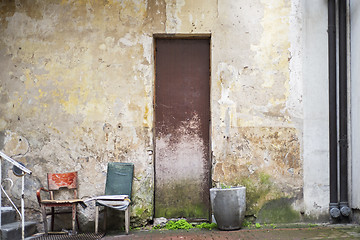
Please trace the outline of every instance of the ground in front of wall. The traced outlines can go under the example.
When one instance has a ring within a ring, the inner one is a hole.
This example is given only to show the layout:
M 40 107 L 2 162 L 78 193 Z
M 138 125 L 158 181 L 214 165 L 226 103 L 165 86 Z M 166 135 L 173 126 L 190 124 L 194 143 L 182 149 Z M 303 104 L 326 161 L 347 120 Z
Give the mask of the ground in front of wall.
M 221 231 L 217 229 L 209 230 L 203 229 L 177 230 L 141 230 L 131 231 L 128 236 L 123 233 L 107 234 L 102 238 L 103 240 L 138 239 L 144 239 L 151 240 L 149 239 L 174 240 L 200 240 L 204 239 L 209 240 L 234 239 L 270 239 L 282 240 L 301 239 L 360 239 L 360 225 L 337 225 L 321 224 L 323 225 L 307 224 L 309 225 L 293 226 L 294 225 L 288 226 L 284 225 L 280 226 L 261 226 L 257 228 L 244 228 L 240 230 L 232 231 Z

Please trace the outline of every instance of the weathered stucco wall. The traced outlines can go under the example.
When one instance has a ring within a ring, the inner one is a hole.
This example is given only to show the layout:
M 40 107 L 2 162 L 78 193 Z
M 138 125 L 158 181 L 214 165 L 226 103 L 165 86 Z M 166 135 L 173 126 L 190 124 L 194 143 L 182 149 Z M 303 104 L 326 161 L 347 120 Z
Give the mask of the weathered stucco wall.
M 301 27 L 302 22 L 300 0 L 247 1 L 243 0 L 125 0 L 117 1 L 3 1 L 0 6 L 0 149 L 24 163 L 33 171 L 33 175 L 27 178 L 27 206 L 38 213 L 34 190 L 45 183 L 46 173 L 77 170 L 80 175 L 80 198 L 103 194 L 107 162 L 112 161 L 135 162 L 132 221 L 141 224 L 152 218 L 153 210 L 154 169 L 153 162 L 153 111 L 154 83 L 153 34 L 211 34 L 211 141 L 213 168 L 212 177 L 214 184 L 242 184 L 248 187 L 248 214 L 257 214 L 268 201 L 286 199 L 293 209 L 301 210 L 303 180 L 302 147 L 302 83 L 301 50 L 302 46 Z M 81 211 L 82 223 L 93 221 L 93 206 Z
M 212 112 L 213 116 L 212 141 L 214 159 L 213 180 L 227 184 L 242 184 L 248 187 L 247 195 L 248 214 L 257 214 L 265 202 L 275 199 L 289 198 L 289 205 L 293 200 L 302 198 L 302 156 L 301 152 L 302 130 L 302 110 L 301 101 L 302 97 L 301 72 L 298 67 L 299 51 L 301 47 L 300 28 L 300 5 L 295 1 L 253 1 L 249 4 L 242 1 L 219 1 L 219 27 L 214 30 L 213 37 Z M 228 46 L 224 51 L 223 46 Z

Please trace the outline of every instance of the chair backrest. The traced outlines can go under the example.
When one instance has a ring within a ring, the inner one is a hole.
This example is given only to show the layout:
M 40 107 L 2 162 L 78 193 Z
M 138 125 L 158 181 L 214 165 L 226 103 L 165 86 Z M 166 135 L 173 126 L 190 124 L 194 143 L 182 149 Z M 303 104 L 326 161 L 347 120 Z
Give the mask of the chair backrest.
M 75 189 L 76 191 L 78 183 L 77 181 L 78 173 L 76 172 L 70 172 L 68 173 L 49 173 L 47 174 L 48 184 L 48 189 L 51 191 L 59 190 L 61 188 Z
M 113 163 L 108 163 L 107 178 L 106 180 L 105 195 L 128 195 L 131 199 L 132 188 L 132 184 L 134 168 L 134 164 L 132 163 L 127 163 L 111 162 Z

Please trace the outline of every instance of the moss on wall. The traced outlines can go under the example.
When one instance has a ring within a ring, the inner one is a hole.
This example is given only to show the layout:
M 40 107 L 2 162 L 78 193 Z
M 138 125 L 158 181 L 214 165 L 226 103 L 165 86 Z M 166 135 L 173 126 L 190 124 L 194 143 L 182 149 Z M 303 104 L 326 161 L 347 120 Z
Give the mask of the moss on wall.
M 256 215 L 262 207 L 264 203 L 269 200 L 280 197 L 282 193 L 278 190 L 270 180 L 270 175 L 263 173 L 259 173 L 257 177 L 247 178 L 243 178 L 240 182 L 241 185 L 246 187 L 246 200 L 247 208 L 246 215 Z
M 225 185 L 242 186 L 246 186 L 246 215 L 249 217 L 253 217 L 257 222 L 266 223 L 278 223 L 297 222 L 302 220 L 300 213 L 293 208 L 293 204 L 297 197 L 297 192 L 290 193 L 282 190 L 283 186 L 275 183 L 272 176 L 263 172 L 259 172 L 248 177 L 244 177 L 236 180 L 225 183 Z
M 158 201 L 156 205 L 155 212 L 155 217 L 161 217 L 170 218 L 179 217 L 177 218 L 186 217 L 196 219 L 207 219 L 209 216 L 208 208 L 209 210 L 209 199 L 202 199 L 202 192 L 198 191 L 198 184 L 194 184 L 190 181 L 183 180 L 174 183 L 168 182 L 164 183 L 163 185 L 157 193 L 155 197 L 155 201 Z
M 280 199 L 275 199 L 267 202 L 260 210 L 257 216 L 256 222 L 267 223 L 291 223 L 298 222 L 301 220 L 301 216 L 299 212 L 294 210 L 292 206 L 293 200 L 294 199 L 284 198 L 278 198 Z

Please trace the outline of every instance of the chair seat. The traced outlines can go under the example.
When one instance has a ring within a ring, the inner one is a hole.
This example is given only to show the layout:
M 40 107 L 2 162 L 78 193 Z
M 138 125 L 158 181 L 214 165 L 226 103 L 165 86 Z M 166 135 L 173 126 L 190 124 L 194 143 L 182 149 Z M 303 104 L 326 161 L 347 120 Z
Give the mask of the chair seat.
M 90 198 L 85 200 L 84 202 L 86 202 L 94 200 L 115 200 L 117 201 L 122 200 L 122 201 L 129 198 L 129 196 L 127 195 L 101 195 L 103 196 L 98 196 Z
M 44 204 L 68 204 L 81 203 L 85 201 L 81 199 L 69 199 L 67 200 L 41 200 L 41 203 Z
M 113 208 L 119 210 L 126 210 L 128 207 L 130 203 L 130 201 L 124 200 L 117 200 L 119 201 L 113 200 L 109 200 L 111 201 L 105 200 L 97 200 L 96 202 L 96 206 L 103 206 Z

